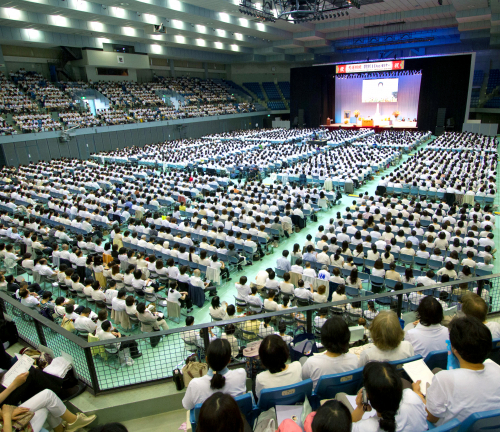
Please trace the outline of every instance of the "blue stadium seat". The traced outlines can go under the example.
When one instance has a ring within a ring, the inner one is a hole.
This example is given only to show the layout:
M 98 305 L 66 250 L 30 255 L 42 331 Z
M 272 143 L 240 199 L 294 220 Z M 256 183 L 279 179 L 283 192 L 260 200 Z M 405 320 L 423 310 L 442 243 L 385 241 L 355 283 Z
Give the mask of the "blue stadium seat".
M 312 394 L 313 383 L 311 379 L 307 379 L 298 383 L 286 386 L 262 390 L 258 403 L 258 409 L 261 411 L 265 411 L 278 405 L 293 405 L 304 402 L 306 397 L 310 397 Z
M 252 417 L 252 412 L 254 407 L 253 402 L 252 396 L 250 393 L 246 393 L 246 394 L 238 396 L 234 398 L 238 405 L 242 414 L 246 417 L 249 424 L 253 424 Z M 196 404 L 195 408 L 190 410 L 190 421 L 192 426 L 192 430 L 195 431 L 201 408 L 202 404 Z
M 462 422 L 458 432 L 477 432 L 498 431 L 500 428 L 500 409 L 495 410 L 487 411 L 472 414 Z
M 448 350 L 437 350 L 429 353 L 424 360 L 424 361 L 431 371 L 435 368 L 447 369 L 448 354 Z
M 321 376 L 318 381 L 315 389 L 310 400 L 313 409 L 317 409 L 321 400 L 325 399 L 334 398 L 337 393 L 342 392 L 352 395 L 357 394 L 362 385 L 363 375 L 362 376 L 363 368 L 359 368 L 354 370 L 337 374 L 325 375 Z
M 460 422 L 456 419 L 454 419 L 440 426 L 436 427 L 431 423 L 427 420 L 428 427 L 429 425 L 429 430 L 431 430 L 434 432 L 443 432 L 456 431 L 460 425 Z

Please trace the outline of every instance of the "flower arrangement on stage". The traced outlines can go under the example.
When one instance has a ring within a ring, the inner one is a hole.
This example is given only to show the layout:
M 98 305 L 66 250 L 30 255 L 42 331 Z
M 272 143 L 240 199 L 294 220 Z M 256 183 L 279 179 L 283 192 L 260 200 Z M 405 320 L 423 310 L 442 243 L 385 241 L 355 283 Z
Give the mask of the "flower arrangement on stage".
M 349 124 L 349 120 L 346 119 L 344 122 L 344 124 Z
M 394 111 L 393 114 L 396 119 L 397 119 L 400 114 L 400 112 L 398 111 Z
M 354 117 L 357 118 L 358 118 L 359 114 L 360 116 L 360 112 L 359 110 L 355 110 L 354 113 Z

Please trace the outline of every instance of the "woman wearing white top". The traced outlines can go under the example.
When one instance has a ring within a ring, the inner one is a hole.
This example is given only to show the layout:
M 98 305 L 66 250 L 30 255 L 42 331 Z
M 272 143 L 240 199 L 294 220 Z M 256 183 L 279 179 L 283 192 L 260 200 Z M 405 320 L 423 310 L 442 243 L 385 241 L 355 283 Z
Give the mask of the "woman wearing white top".
M 353 287 L 358 289 L 362 289 L 362 281 L 359 277 L 357 268 L 353 268 L 355 269 L 352 269 L 350 274 L 346 279 L 346 285 L 350 287 Z
M 455 279 L 458 277 L 456 272 L 454 268 L 454 264 L 450 261 L 447 261 L 444 267 L 437 271 L 437 275 L 440 276 L 446 274 L 451 278 Z
M 256 385 L 255 392 L 257 397 L 260 397 L 261 391 L 267 388 L 272 388 L 295 384 L 302 381 L 301 372 L 302 367 L 298 361 L 287 364 L 289 356 L 289 350 L 286 342 L 278 335 L 268 335 L 262 342 L 259 348 L 259 356 L 262 363 L 267 370 L 258 374 L 256 378 Z
M 302 367 L 302 379 L 311 379 L 315 388 L 318 380 L 323 375 L 335 374 L 357 369 L 358 359 L 356 355 L 348 352 L 349 348 L 350 332 L 346 322 L 340 317 L 334 316 L 324 322 L 321 328 L 321 343 L 327 350 L 325 354 L 316 356 L 309 357 Z
M 326 290 L 326 286 L 325 285 L 321 285 L 318 287 L 318 291 L 313 293 L 313 301 L 316 303 L 326 303 L 327 301 L 327 297 L 325 294 Z
M 391 245 L 387 245 L 385 249 L 385 252 L 383 253 L 381 258 L 383 263 L 385 264 L 389 264 L 395 261 L 395 260 L 394 256 L 390 253 L 391 249 Z
M 208 374 L 200 378 L 194 378 L 189 384 L 182 402 L 184 408 L 190 410 L 194 408 L 196 404 L 202 403 L 215 392 L 221 392 L 235 397 L 246 393 L 246 372 L 243 368 L 238 369 L 228 370 L 227 366 L 230 362 L 232 352 L 230 343 L 225 339 L 216 339 L 210 343 L 206 353 L 206 359 L 209 369 Z
M 362 389 L 358 393 L 356 400 L 356 406 L 352 412 L 352 432 L 380 432 L 384 431 L 395 432 L 417 432 L 427 430 L 427 414 L 425 405 L 422 399 L 411 389 L 403 389 L 402 381 L 397 370 L 393 365 L 383 362 L 371 362 L 363 369 L 363 384 L 370 407 L 377 413 L 373 416 L 363 419 L 365 408 L 363 404 Z M 345 394 L 341 394 L 336 398 L 344 403 L 348 403 Z
M 417 309 L 417 317 L 419 321 L 415 328 L 408 330 L 405 336 L 405 340 L 411 343 L 414 349 L 416 355 L 418 354 L 425 358 L 431 351 L 443 350 L 447 349 L 446 341 L 449 340 L 449 329 L 441 325 L 444 316 L 442 306 L 437 299 L 432 296 L 426 296 L 420 302 Z
M 380 259 L 378 259 L 374 264 L 374 266 L 371 272 L 372 275 L 384 278 L 385 274 L 385 272 L 382 260 Z
M 362 367 L 370 361 L 389 361 L 405 359 L 414 355 L 414 350 L 412 345 L 403 339 L 405 335 L 400 325 L 397 315 L 392 311 L 381 311 L 374 319 L 370 328 L 374 346 L 363 351 L 360 356 L 359 367 Z
M 111 273 L 112 272 L 111 276 L 112 280 L 116 281 L 116 289 L 120 289 L 124 287 L 124 275 L 120 273 L 120 266 L 117 264 L 112 267 Z
M 220 299 L 218 296 L 214 296 L 211 301 L 211 305 L 209 308 L 209 313 L 211 317 L 215 320 L 224 320 L 228 318 L 226 310 L 227 306 L 227 305 L 226 301 L 221 304 Z
M 272 318 L 268 317 L 263 320 L 265 321 L 260 322 L 258 334 L 259 337 L 264 339 L 266 336 L 271 335 L 275 333 L 275 329 L 270 325 Z

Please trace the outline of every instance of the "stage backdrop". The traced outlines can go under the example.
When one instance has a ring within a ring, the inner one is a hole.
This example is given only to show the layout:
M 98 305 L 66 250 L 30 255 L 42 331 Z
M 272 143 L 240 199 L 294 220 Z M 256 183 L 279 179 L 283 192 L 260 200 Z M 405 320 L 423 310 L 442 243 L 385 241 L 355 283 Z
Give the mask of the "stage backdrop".
M 456 131 L 461 129 L 465 116 L 470 73 L 471 54 L 438 57 L 425 57 L 405 59 L 405 70 L 422 70 L 417 123 L 418 129 L 435 131 L 438 108 L 446 108 L 446 118 L 454 118 Z M 291 94 L 290 113 L 292 126 L 295 119 L 299 117 L 299 110 L 303 110 L 304 124 L 308 127 L 315 127 L 326 123 L 327 117 L 335 121 L 335 81 L 336 67 L 333 65 L 291 68 Z
M 378 104 L 374 102 L 366 103 L 362 103 L 362 94 L 363 78 L 347 79 L 343 79 L 337 76 L 335 80 L 335 123 L 343 123 L 345 110 L 351 111 L 351 119 L 353 124 L 355 121 L 353 114 L 355 110 L 360 110 L 360 117 L 369 117 L 374 118 Z M 389 102 L 379 103 L 379 113 L 381 118 L 393 118 L 392 113 L 397 110 L 401 114 L 399 119 L 405 118 L 408 121 L 412 121 L 417 118 L 421 79 L 421 75 L 411 75 L 409 76 L 400 76 L 393 79 L 398 79 L 398 93 L 397 102 Z

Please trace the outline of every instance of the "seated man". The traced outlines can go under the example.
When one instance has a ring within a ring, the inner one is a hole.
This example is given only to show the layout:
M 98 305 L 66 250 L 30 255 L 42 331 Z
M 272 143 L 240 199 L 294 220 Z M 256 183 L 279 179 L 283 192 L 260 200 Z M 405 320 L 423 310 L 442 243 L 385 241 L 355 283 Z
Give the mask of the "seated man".
M 500 369 L 496 363 L 484 363 L 492 349 L 492 336 L 488 328 L 477 318 L 467 316 L 453 319 L 449 326 L 451 349 L 453 354 L 457 359 L 460 365 L 458 369 L 440 371 L 435 375 L 429 388 L 428 387 L 426 400 L 420 391 L 420 380 L 412 385 L 413 389 L 427 405 L 428 421 L 441 425 L 453 419 L 463 422 L 469 415 L 478 412 L 497 409 L 500 405 Z

